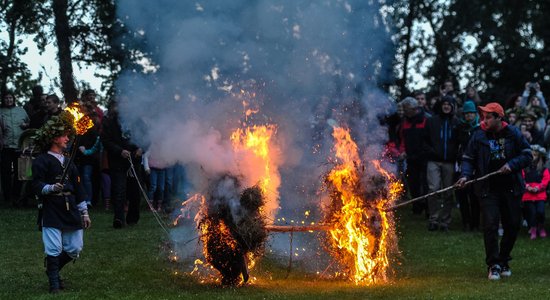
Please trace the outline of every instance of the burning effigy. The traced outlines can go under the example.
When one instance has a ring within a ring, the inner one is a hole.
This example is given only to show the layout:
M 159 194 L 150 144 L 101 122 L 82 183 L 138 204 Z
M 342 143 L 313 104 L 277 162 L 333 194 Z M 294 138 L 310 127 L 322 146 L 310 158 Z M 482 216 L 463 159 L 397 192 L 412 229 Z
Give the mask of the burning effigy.
M 196 220 L 201 234 L 201 240 L 204 246 L 204 254 L 207 262 L 220 272 L 222 285 L 236 285 L 247 282 L 249 278 L 247 264 L 247 257 L 259 256 L 263 253 L 267 232 L 265 228 L 265 218 L 260 214 L 260 210 L 264 205 L 265 201 L 261 189 L 257 186 L 242 189 L 239 178 L 226 174 L 212 181 L 209 190 L 203 199 L 203 204 Z
M 389 214 L 384 208 L 395 201 L 401 190 L 401 185 L 388 173 L 380 167 L 379 161 L 371 161 L 376 173 L 367 172 L 368 168 L 360 159 L 358 147 L 352 139 L 349 130 L 335 126 L 333 134 L 335 141 L 334 150 L 336 158 L 334 168 L 325 175 L 325 186 L 328 193 L 328 202 L 324 208 L 324 223 L 330 225 L 324 244 L 326 249 L 336 261 L 340 263 L 345 270 L 345 275 L 357 284 L 370 284 L 385 280 L 389 266 L 389 256 L 396 246 L 393 220 Z

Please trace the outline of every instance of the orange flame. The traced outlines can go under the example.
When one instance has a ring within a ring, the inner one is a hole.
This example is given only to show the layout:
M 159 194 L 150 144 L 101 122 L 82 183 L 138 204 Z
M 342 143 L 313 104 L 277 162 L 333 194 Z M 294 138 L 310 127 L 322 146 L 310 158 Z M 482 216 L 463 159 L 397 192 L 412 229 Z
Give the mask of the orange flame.
M 388 253 L 390 252 L 390 238 L 395 237 L 393 221 L 384 210 L 385 204 L 397 198 L 399 185 L 391 184 L 388 195 L 381 196 L 376 199 L 365 199 L 365 194 L 361 187 L 361 174 L 360 169 L 362 165 L 359 155 L 357 146 L 346 129 L 335 127 L 333 134 L 335 140 L 334 151 L 339 163 L 327 176 L 327 181 L 333 188 L 332 197 L 337 197 L 337 208 L 332 217 L 333 227 L 329 230 L 330 236 L 329 242 L 331 250 L 338 261 L 348 268 L 350 274 L 346 274 L 357 284 L 371 285 L 380 280 L 386 280 L 386 276 L 389 265 Z M 376 169 L 388 180 L 393 180 L 391 175 L 381 168 L 378 161 L 372 161 Z
M 246 170 L 243 170 L 249 175 L 259 179 L 259 186 L 262 192 L 266 197 L 265 215 L 273 219 L 275 210 L 278 206 L 278 188 L 280 184 L 280 180 L 276 165 L 273 159 L 273 149 L 272 140 L 273 136 L 276 132 L 276 125 L 266 125 L 256 126 L 256 125 L 243 129 L 239 128 L 232 133 L 230 138 L 232 142 L 235 152 L 243 154 L 244 158 L 241 162 Z M 251 157 L 245 157 L 251 152 L 255 158 Z M 247 160 L 248 165 L 245 165 L 245 160 Z M 251 185 L 257 184 L 254 181 Z
M 73 125 L 76 131 L 76 135 L 81 135 L 85 134 L 88 130 L 94 126 L 93 120 L 87 116 L 83 113 L 78 102 L 74 102 L 66 107 L 65 111 L 69 112 L 74 118 Z

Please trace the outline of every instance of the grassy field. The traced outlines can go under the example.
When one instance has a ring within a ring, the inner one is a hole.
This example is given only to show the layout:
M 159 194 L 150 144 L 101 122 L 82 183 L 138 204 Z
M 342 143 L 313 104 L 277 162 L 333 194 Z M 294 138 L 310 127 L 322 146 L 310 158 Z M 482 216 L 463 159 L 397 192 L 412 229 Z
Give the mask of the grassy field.
M 251 275 L 259 278 L 254 284 L 236 289 L 200 284 L 196 279 L 185 274 L 175 274 L 177 266 L 169 261 L 163 247 L 165 237 L 150 212 L 143 211 L 141 222 L 136 226 L 117 231 L 110 227 L 112 218 L 110 213 L 92 210 L 93 227 L 85 233 L 85 248 L 79 261 L 66 267 L 62 272 L 67 281 L 68 290 L 54 296 L 47 294 L 47 279 L 44 273 L 42 247 L 40 234 L 35 228 L 35 210 L 0 208 L 0 299 L 135 299 L 385 299 L 548 299 L 550 294 L 550 239 L 530 241 L 524 228 L 515 247 L 511 264 L 514 276 L 497 282 L 489 282 L 486 277 L 481 233 L 452 230 L 447 233 L 426 231 L 425 222 L 421 217 L 409 215 L 408 207 L 399 212 L 398 226 L 400 254 L 394 275 L 389 283 L 368 287 L 356 286 L 352 283 L 334 280 L 321 280 L 313 274 L 308 274 L 295 269 L 286 280 L 285 266 L 270 263 L 269 259 L 263 260 Z

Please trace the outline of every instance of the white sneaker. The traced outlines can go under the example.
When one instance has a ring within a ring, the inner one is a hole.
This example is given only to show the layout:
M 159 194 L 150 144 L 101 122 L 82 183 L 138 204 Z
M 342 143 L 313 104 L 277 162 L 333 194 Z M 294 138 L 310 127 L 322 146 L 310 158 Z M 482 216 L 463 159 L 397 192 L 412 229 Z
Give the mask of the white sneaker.
M 509 267 L 502 267 L 500 274 L 501 277 L 510 277 L 512 275 L 511 270 Z
M 501 269 L 499 265 L 493 265 L 493 266 L 489 268 L 488 277 L 489 280 L 500 280 L 501 276 Z

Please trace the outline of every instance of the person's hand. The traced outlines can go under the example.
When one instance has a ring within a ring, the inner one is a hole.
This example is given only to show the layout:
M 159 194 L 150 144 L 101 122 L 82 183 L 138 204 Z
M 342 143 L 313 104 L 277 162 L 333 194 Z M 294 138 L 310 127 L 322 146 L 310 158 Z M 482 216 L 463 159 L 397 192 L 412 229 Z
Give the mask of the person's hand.
M 522 131 L 522 134 L 528 142 L 531 142 L 532 140 L 532 136 L 530 132 L 528 131 Z
M 407 157 L 406 153 L 404 152 L 400 154 L 399 153 L 398 159 L 401 160 L 405 160 Z
M 87 229 L 91 227 L 91 220 L 88 214 L 85 214 L 81 216 L 82 218 L 82 222 L 84 229 Z
M 504 174 L 508 174 L 512 172 L 512 171 L 509 165 L 508 164 L 507 162 L 506 164 L 502 166 L 499 170 L 499 172 L 503 173 Z
M 530 85 L 531 83 L 530 82 L 526 82 L 525 85 L 525 90 L 529 91 L 528 90 L 530 89 Z
M 534 85 L 534 89 L 538 92 L 540 92 L 540 84 L 537 82 L 535 82 Z
M 122 150 L 121 155 L 123 158 L 127 159 L 131 157 L 131 153 L 127 150 Z
M 143 153 L 143 150 L 140 148 L 138 148 L 135 152 L 135 156 L 137 157 L 141 157 Z
M 21 130 L 22 129 L 26 129 L 29 125 L 28 123 L 23 123 L 21 124 L 20 125 Z
M 83 153 L 85 153 L 86 148 L 84 146 L 80 146 L 78 149 Z
M 146 174 L 148 174 L 149 175 L 151 171 L 151 169 L 150 168 L 146 168 L 145 170 Z
M 57 192 L 61 192 L 63 189 L 63 184 L 59 183 L 55 183 L 52 187 L 52 192 L 57 193 Z
M 463 188 L 467 185 L 464 184 L 467 182 L 467 178 L 466 177 L 462 177 L 458 179 L 458 181 L 454 184 L 459 188 Z

